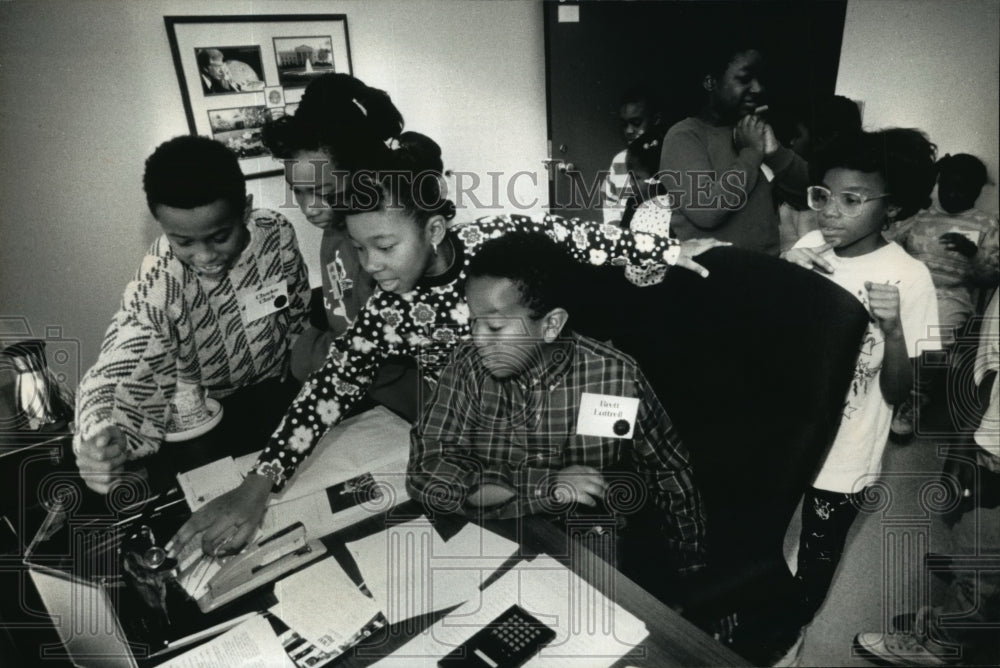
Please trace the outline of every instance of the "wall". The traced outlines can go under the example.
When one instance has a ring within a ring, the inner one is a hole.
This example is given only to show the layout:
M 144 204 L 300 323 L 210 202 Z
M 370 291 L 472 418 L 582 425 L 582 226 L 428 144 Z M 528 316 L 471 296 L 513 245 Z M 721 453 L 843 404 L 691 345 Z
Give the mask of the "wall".
M 864 101 L 864 123 L 869 129 L 890 126 L 917 127 L 926 131 L 939 148 L 939 154 L 969 152 L 983 160 L 994 183 L 1000 176 L 998 169 L 998 110 L 1000 106 L 1000 31 L 1000 4 L 995 0 L 966 0 L 943 2 L 936 0 L 850 0 L 848 4 L 837 88 L 839 94 Z M 976 205 L 995 214 L 999 208 L 996 185 L 987 187 Z
M 81 365 L 86 368 L 96 359 L 101 339 L 119 299 L 142 254 L 158 232 L 142 197 L 141 176 L 145 157 L 163 140 L 188 131 L 163 21 L 163 15 L 337 13 L 347 14 L 355 76 L 388 91 L 406 118 L 407 126 L 438 139 L 448 168 L 478 172 L 538 169 L 546 151 L 544 64 L 541 7 L 537 2 L 452 2 L 448 0 L 298 0 L 258 2 L 231 0 L 170 0 L 153 3 L 112 0 L 14 0 L 0 3 L 0 156 L 0 316 L 25 316 L 38 336 L 46 326 L 62 326 L 62 336 L 81 340 Z M 281 208 L 295 223 L 316 283 L 319 235 L 291 208 Z M 257 202 L 277 209 L 287 198 L 282 178 L 249 181 Z M 527 178 L 518 181 L 517 201 L 546 203 L 547 183 L 542 176 L 534 186 Z M 15 336 L 10 319 L 0 324 L 0 336 Z M 506 192 L 500 192 L 499 206 L 507 207 Z
M 450 168 L 479 172 L 536 169 L 546 150 L 545 89 L 541 8 L 537 1 L 503 2 L 432 0 L 297 0 L 258 2 L 231 0 L 165 0 L 154 4 L 111 0 L 9 0 L 0 4 L 0 196 L 0 316 L 26 316 L 37 335 L 51 324 L 82 343 L 81 365 L 89 365 L 96 357 L 102 335 L 124 286 L 157 230 L 143 200 L 140 177 L 145 157 L 164 139 L 188 132 L 162 17 L 173 14 L 345 13 L 348 17 L 355 74 L 390 92 L 407 119 L 407 126 L 439 139 Z M 930 0 L 849 0 L 837 91 L 864 101 L 868 126 L 909 125 L 925 128 L 944 152 L 972 152 L 984 158 L 995 181 L 998 177 L 998 2 L 987 0 L 940 3 Z M 287 200 L 280 178 L 250 181 L 257 201 L 274 208 Z M 319 237 L 292 209 L 282 209 L 296 222 L 306 257 L 315 264 Z M 535 186 L 521 179 L 518 201 L 546 200 L 546 183 L 542 177 Z M 997 211 L 997 190 L 991 187 L 979 205 Z M 10 336 L 10 321 L 0 322 L 0 336 Z

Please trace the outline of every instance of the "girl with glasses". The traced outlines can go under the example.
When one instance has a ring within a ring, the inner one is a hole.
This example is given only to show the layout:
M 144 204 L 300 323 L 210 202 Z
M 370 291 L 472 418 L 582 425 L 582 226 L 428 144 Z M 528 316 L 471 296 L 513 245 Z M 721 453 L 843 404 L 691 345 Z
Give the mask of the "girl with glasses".
M 868 488 L 878 480 L 894 406 L 908 397 L 914 380 L 911 361 L 921 350 L 940 349 L 934 335 L 938 322 L 935 290 L 927 268 L 881 234 L 892 222 L 904 220 L 929 205 L 934 181 L 935 147 L 920 130 L 890 129 L 843 140 L 811 165 L 818 177 L 807 193 L 809 206 L 818 212 L 819 229 L 804 236 L 783 258 L 824 275 L 856 296 L 870 312 L 871 322 L 861 344 L 853 381 L 845 401 L 840 427 L 826 459 L 804 499 L 796 579 L 801 587 L 801 624 L 809 623 L 825 598 L 845 545 L 846 536 Z

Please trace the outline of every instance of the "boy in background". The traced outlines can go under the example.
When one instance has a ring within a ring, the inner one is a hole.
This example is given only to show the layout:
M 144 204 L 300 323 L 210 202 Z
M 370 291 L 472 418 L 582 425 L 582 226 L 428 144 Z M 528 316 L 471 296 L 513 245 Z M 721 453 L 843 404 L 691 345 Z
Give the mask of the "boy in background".
M 664 131 L 661 111 L 658 103 L 650 91 L 640 86 L 636 86 L 625 91 L 621 98 L 619 111 L 626 148 L 614 156 L 610 168 L 610 172 L 605 180 L 604 191 L 603 219 L 605 223 L 617 223 L 621 221 L 625 212 L 629 170 L 627 163 L 627 146 L 646 133 L 657 133 L 662 138 Z
M 937 163 L 938 203 L 910 218 L 891 227 L 886 236 L 901 245 L 908 254 L 924 263 L 930 271 L 936 292 L 944 346 L 953 345 L 971 316 L 975 314 L 981 288 L 995 287 L 1000 273 L 1000 249 L 997 218 L 975 208 L 975 203 L 988 180 L 986 167 L 977 157 L 967 154 L 943 156 Z M 913 396 L 895 411 L 891 431 L 897 439 L 907 439 L 913 435 L 916 412 L 929 401 L 929 387 L 926 378 L 915 386 Z
M 458 347 L 412 433 L 407 485 L 417 499 L 433 508 L 442 504 L 475 517 L 508 518 L 559 511 L 571 504 L 601 505 L 610 481 L 638 472 L 640 490 L 655 506 L 667 559 L 677 575 L 689 575 L 705 564 L 705 517 L 686 449 L 658 399 L 632 358 L 604 344 L 567 331 L 566 256 L 555 243 L 539 233 L 512 233 L 486 243 L 470 263 L 466 292 L 472 330 L 472 344 Z
M 626 150 L 627 185 L 620 195 L 624 204 L 620 224 L 622 228 L 628 229 L 638 207 L 644 202 L 664 194 L 662 185 L 656 177 L 662 143 L 663 133 L 658 129 L 643 134 L 631 142 Z
M 149 208 L 164 232 L 150 247 L 134 279 L 127 284 L 120 306 L 106 334 L 98 361 L 83 377 L 78 391 L 74 448 L 80 473 L 90 488 L 106 494 L 128 462 L 157 453 L 166 435 L 178 386 L 196 386 L 218 400 L 266 382 L 274 384 L 261 394 L 274 415 L 273 429 L 296 388 L 281 382 L 287 369 L 290 348 L 305 326 L 309 291 L 307 272 L 291 224 L 277 212 L 253 207 L 237 157 L 219 142 L 196 136 L 181 136 L 161 144 L 147 160 L 143 182 Z M 255 424 L 258 417 L 252 409 L 240 421 Z

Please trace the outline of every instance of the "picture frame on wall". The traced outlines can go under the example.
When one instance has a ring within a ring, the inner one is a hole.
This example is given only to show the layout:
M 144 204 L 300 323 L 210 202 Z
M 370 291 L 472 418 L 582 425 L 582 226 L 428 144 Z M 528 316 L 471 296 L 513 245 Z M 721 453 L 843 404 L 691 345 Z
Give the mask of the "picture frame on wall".
M 282 174 L 282 164 L 268 155 L 261 142 L 261 128 L 268 119 L 295 110 L 309 81 L 330 72 L 353 74 L 346 15 L 341 14 L 306 14 L 302 15 L 165 16 L 164 20 L 190 133 L 218 139 L 231 148 L 238 157 L 242 169 L 247 179 Z

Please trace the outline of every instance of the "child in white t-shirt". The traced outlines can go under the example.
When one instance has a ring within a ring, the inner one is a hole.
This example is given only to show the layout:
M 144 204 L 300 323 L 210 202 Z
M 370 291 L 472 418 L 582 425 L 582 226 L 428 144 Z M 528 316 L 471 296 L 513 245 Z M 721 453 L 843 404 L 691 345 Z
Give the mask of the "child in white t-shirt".
M 938 322 L 935 289 L 927 268 L 881 234 L 891 223 L 907 218 L 928 205 L 934 182 L 934 146 L 919 130 L 889 129 L 842 141 L 814 162 L 817 178 L 808 190 L 809 207 L 819 212 L 819 229 L 803 236 L 783 258 L 820 272 L 856 296 L 871 314 L 871 323 L 864 336 L 838 433 L 811 489 L 805 494 L 796 579 L 802 587 L 802 623 L 809 622 L 824 600 L 842 554 L 846 537 L 866 488 L 877 480 L 892 418 L 892 406 L 908 398 L 914 380 L 911 360 L 923 350 L 940 349 L 935 336 Z

